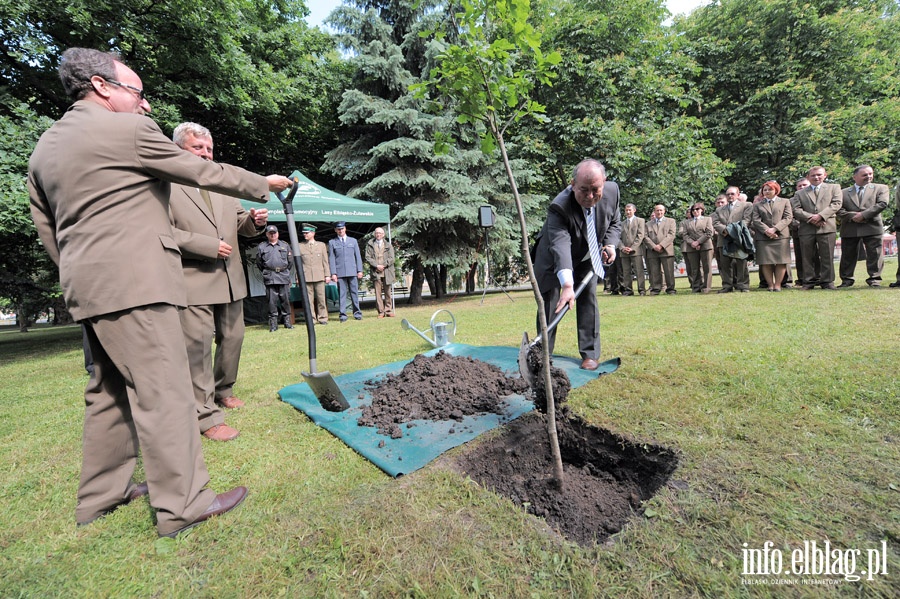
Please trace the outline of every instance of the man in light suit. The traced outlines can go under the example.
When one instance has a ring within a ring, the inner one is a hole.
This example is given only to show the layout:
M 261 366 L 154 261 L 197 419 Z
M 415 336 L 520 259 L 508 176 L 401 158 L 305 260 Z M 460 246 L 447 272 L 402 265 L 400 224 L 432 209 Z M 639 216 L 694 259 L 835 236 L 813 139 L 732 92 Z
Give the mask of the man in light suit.
M 329 261 L 332 281 L 337 282 L 339 289 L 339 318 L 342 323 L 348 319 L 346 314 L 348 295 L 351 302 L 351 306 L 354 319 L 361 320 L 362 314 L 359 307 L 358 292 L 358 285 L 363 276 L 363 265 L 360 250 L 357 240 L 346 235 L 346 223 L 342 221 L 335 224 L 335 230 L 337 237 L 329 241 Z
M 722 281 L 722 289 L 717 293 L 728 293 L 736 290 L 742 292 L 749 292 L 749 272 L 746 258 L 742 259 L 726 255 L 722 250 L 727 234 L 727 228 L 729 224 L 741 222 L 748 227 L 752 216 L 752 203 L 740 201 L 740 189 L 732 186 L 725 190 L 726 204 L 716 209 L 711 218 L 713 227 L 717 234 L 718 262 L 719 271 Z
M 314 321 L 322 325 L 328 325 L 327 300 L 325 286 L 326 279 L 330 278 L 330 270 L 327 247 L 324 243 L 315 240 L 316 227 L 305 222 L 302 226 L 304 241 L 298 245 L 307 289 L 308 302 L 312 315 Z
M 253 209 L 248 213 L 236 199 L 189 186 L 173 185 L 169 203 L 169 213 L 181 254 L 188 305 L 180 314 L 186 341 L 200 431 L 207 438 L 217 441 L 228 441 L 238 437 L 239 431 L 226 425 L 221 406 L 230 409 L 242 407 L 244 403 L 234 395 L 233 389 L 237 376 L 244 333 L 243 300 L 248 294 L 238 243 L 238 235 L 252 237 L 260 234 L 267 221 L 267 209 Z M 213 161 L 213 140 L 209 130 L 195 123 L 183 123 L 174 130 L 173 140 L 180 147 L 206 160 Z M 216 346 L 214 362 L 211 349 L 214 337 Z
M 643 255 L 644 257 L 643 242 L 645 231 L 645 220 L 636 216 L 636 206 L 630 203 L 625 206 L 625 219 L 622 223 L 621 237 L 618 248 L 622 267 L 620 271 L 622 295 L 630 296 L 634 293 L 632 289 L 632 276 L 636 277 L 638 291 L 641 296 L 645 295 L 645 285 Z
M 395 281 L 395 268 L 394 264 L 395 258 L 394 249 L 389 241 L 385 240 L 385 233 L 383 228 L 379 227 L 374 230 L 374 237 L 367 242 L 365 252 L 365 259 L 370 268 L 370 279 L 372 283 L 376 299 L 376 305 L 378 312 L 378 318 L 390 317 L 394 316 L 393 306 L 392 287 Z
M 597 370 L 601 347 L 599 336 L 599 316 L 596 291 L 597 276 L 592 277 L 589 284 L 576 300 L 574 292 L 575 280 L 580 281 L 592 270 L 597 274 L 598 267 L 593 267 L 591 255 L 591 236 L 596 241 L 597 260 L 607 264 L 614 262 L 620 238 L 621 228 L 618 185 L 606 180 L 605 167 L 596 160 L 588 159 L 581 162 L 575 167 L 570 185 L 555 197 L 549 206 L 548 215 L 536 242 L 534 267 L 538 285 L 543 297 L 547 322 L 567 304 L 576 310 L 579 352 L 582 358 L 581 369 Z M 548 333 L 547 343 L 552 354 L 555 341 L 555 329 Z M 593 236 L 588 230 L 587 225 L 591 219 L 594 223 Z
M 790 199 L 794 218 L 799 224 L 798 232 L 800 239 L 804 276 L 817 280 L 823 289 L 835 289 L 834 280 L 834 251 L 837 231 L 835 216 L 842 204 L 841 188 L 837 185 L 824 182 L 827 174 L 822 166 L 814 166 L 806 174 L 811 185 L 799 191 Z M 813 285 L 805 280 L 802 289 L 807 290 L 813 289 Z M 818 271 L 814 263 L 814 255 L 819 257 Z
M 659 295 L 662 289 L 663 279 L 665 279 L 666 294 L 675 294 L 674 261 L 674 243 L 676 235 L 676 221 L 665 216 L 665 207 L 659 204 L 654 207 L 652 217 L 645 223 L 645 235 L 643 241 L 645 248 L 645 256 L 650 282 L 650 295 Z
M 889 199 L 889 190 L 886 185 L 873 183 L 874 171 L 870 165 L 860 165 L 852 172 L 855 185 L 842 189 L 842 205 L 836 214 L 840 220 L 841 244 L 842 248 L 839 271 L 842 280 L 841 287 L 851 287 L 854 283 L 854 276 L 860 243 L 865 247 L 867 277 L 866 282 L 869 286 L 879 287 L 882 279 L 881 275 L 883 267 L 883 244 L 884 226 L 881 212 L 886 209 Z
M 83 460 L 76 512 L 76 522 L 83 526 L 148 492 L 160 536 L 172 536 L 239 505 L 248 492 L 243 486 L 218 495 L 206 487 L 209 481 L 197 428 L 190 373 L 178 308 L 187 304 L 179 250 L 169 221 L 168 208 L 171 181 L 265 202 L 269 191 L 281 191 L 291 185 L 289 178 L 272 175 L 268 179 L 231 166 L 205 161 L 175 146 L 145 114 L 150 111 L 139 76 L 111 54 L 74 47 L 63 53 L 59 70 L 63 85 L 74 104 L 40 139 L 30 160 L 28 180 L 32 216 L 46 250 L 58 265 L 67 309 L 85 326 L 94 362 L 94 373 L 85 391 Z M 132 480 L 140 448 L 147 480 L 146 487 L 136 486 Z

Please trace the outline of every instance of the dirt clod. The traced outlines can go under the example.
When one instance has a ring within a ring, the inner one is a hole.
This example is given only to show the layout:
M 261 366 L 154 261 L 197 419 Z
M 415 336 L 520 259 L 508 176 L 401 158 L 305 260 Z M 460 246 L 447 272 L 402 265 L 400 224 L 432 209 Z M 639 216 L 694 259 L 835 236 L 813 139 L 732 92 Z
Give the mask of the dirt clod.
M 534 384 L 532 389 L 533 399 L 536 409 L 543 414 L 547 414 L 547 397 L 543 363 L 543 345 L 539 342 L 530 348 L 527 355 L 527 366 L 534 379 Z M 568 395 L 571 388 L 571 383 L 565 371 L 553 365 L 551 357 L 550 365 L 551 381 L 554 401 L 557 412 L 557 418 L 565 417 L 567 413 L 566 408 L 563 404 L 567 401 Z

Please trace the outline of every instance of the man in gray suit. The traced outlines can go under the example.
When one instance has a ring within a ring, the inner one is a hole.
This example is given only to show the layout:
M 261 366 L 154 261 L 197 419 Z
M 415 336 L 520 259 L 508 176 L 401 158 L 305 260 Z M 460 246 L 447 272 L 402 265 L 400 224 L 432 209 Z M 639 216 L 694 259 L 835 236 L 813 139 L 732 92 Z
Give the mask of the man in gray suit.
M 676 221 L 665 216 L 665 207 L 659 204 L 654 207 L 652 217 L 645 223 L 645 234 L 643 242 L 646 248 L 645 255 L 650 281 L 650 295 L 660 295 L 664 279 L 667 294 L 675 294 L 674 261 L 674 243 L 676 235 Z
M 799 223 L 798 233 L 800 238 L 804 276 L 817 281 L 823 289 L 835 289 L 834 280 L 834 251 L 836 239 L 836 223 L 835 216 L 842 204 L 841 189 L 837 184 L 824 183 L 827 173 L 822 166 L 814 166 L 806 174 L 811 185 L 797 192 L 791 199 L 794 219 Z M 813 289 L 814 285 L 804 280 L 803 290 Z M 814 256 L 818 256 L 818 270 L 814 262 Z
M 625 218 L 622 224 L 621 239 L 618 247 L 622 267 L 620 272 L 622 295 L 630 296 L 634 293 L 632 289 L 632 277 L 636 278 L 638 291 L 641 296 L 645 295 L 645 285 L 643 255 L 644 257 L 643 242 L 645 231 L 645 220 L 636 216 L 636 206 L 630 203 L 625 206 Z
M 854 283 L 854 276 L 859 249 L 861 243 L 865 248 L 867 275 L 866 283 L 873 287 L 879 287 L 882 279 L 881 275 L 883 267 L 883 243 L 884 227 L 881 212 L 886 209 L 889 199 L 889 190 L 886 185 L 873 183 L 874 171 L 870 165 L 859 165 L 853 172 L 854 185 L 842 189 L 842 206 L 836 214 L 840 220 L 841 244 L 841 255 L 839 271 L 842 280 L 841 287 L 851 287 Z
M 752 204 L 739 199 L 741 194 L 739 188 L 731 186 L 725 190 L 726 204 L 716 209 L 712 216 L 712 225 L 717 234 L 718 262 L 719 271 L 722 281 L 722 289 L 717 293 L 728 293 L 736 290 L 742 292 L 749 292 L 749 272 L 746 258 L 739 258 L 726 255 L 722 250 L 727 234 L 727 228 L 729 224 L 741 222 L 748 227 L 752 216 Z
M 175 146 L 145 114 L 151 112 L 138 75 L 110 54 L 74 47 L 63 54 L 59 71 L 66 92 L 74 102 L 65 115 L 43 134 L 30 159 L 28 180 L 32 216 L 46 250 L 58 265 L 67 309 L 85 326 L 94 362 L 94 373 L 85 391 L 83 460 L 76 515 L 78 525 L 85 525 L 148 492 L 160 536 L 172 536 L 239 505 L 248 492 L 244 486 L 219 495 L 206 487 L 209 481 L 197 428 L 190 371 L 178 309 L 187 305 L 180 255 L 167 212 L 172 181 L 265 202 L 270 191 L 281 191 L 291 185 L 289 178 L 272 175 L 268 179 L 231 166 L 205 161 Z M 131 481 L 140 448 L 147 480 L 145 488 Z
M 363 276 L 363 264 L 361 254 L 357 240 L 346 235 L 346 223 L 342 221 L 335 224 L 336 238 L 330 240 L 328 246 L 332 281 L 338 283 L 339 293 L 339 319 L 343 324 L 348 318 L 346 313 L 348 296 L 350 300 L 354 319 L 361 320 L 362 314 L 359 307 L 358 290 L 358 285 Z
M 591 270 L 597 274 L 603 265 L 594 266 L 590 251 L 595 251 L 597 261 L 607 264 L 614 262 L 621 231 L 618 184 L 606 181 L 605 167 L 597 160 L 588 159 L 581 162 L 575 167 L 570 185 L 556 196 L 549 206 L 548 215 L 536 242 L 534 267 L 538 285 L 543 297 L 547 322 L 567 304 L 576 310 L 579 352 L 582 358 L 581 369 L 597 370 L 600 353 L 599 318 L 596 290 L 597 276 L 592 277 L 590 283 L 576 300 L 574 292 L 575 280 L 581 281 Z M 555 341 L 555 329 L 548 333 L 547 344 L 552 353 Z M 588 223 L 594 222 L 594 230 L 589 232 Z
M 243 300 L 248 294 L 238 242 L 238 235 L 252 237 L 260 234 L 267 221 L 267 210 L 263 208 L 246 211 L 236 199 L 189 186 L 173 185 L 169 205 L 170 217 L 181 253 L 188 305 L 180 314 L 186 341 L 200 431 L 207 438 L 217 441 L 228 441 L 238 437 L 239 431 L 226 425 L 221 406 L 229 409 L 242 407 L 245 403 L 234 396 L 233 387 L 236 381 L 244 335 Z M 208 129 L 195 123 L 183 123 L 174 130 L 173 140 L 180 147 L 206 160 L 213 160 L 213 139 Z M 216 346 L 214 362 L 211 349 L 214 338 Z

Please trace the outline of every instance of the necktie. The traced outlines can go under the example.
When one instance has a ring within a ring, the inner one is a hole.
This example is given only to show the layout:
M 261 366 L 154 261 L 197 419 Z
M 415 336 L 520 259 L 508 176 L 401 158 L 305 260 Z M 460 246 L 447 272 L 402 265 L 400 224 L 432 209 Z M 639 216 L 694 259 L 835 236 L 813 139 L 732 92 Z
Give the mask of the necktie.
M 860 186 L 862 187 L 858 187 L 857 190 L 858 198 L 861 200 L 864 194 L 865 188 L 865 186 Z
M 593 207 L 587 211 L 587 236 L 592 267 L 595 275 L 602 278 L 604 274 L 596 232 L 596 228 L 593 213 Z
M 199 190 L 201 196 L 209 209 L 211 214 L 213 211 L 210 197 L 208 191 L 204 189 Z

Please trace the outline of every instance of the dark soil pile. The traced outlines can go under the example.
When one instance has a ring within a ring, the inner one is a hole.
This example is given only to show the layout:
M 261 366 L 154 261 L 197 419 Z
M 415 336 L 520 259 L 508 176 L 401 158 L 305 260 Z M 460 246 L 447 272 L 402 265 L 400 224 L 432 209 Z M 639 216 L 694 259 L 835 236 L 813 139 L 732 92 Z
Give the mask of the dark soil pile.
M 536 409 L 543 414 L 547 414 L 547 405 L 546 382 L 544 377 L 543 360 L 543 348 L 540 342 L 529 349 L 526 360 L 528 368 L 532 374 L 534 381 L 532 396 Z M 567 400 L 568 394 L 571 389 L 571 383 L 565 371 L 554 366 L 551 358 L 550 362 L 551 382 L 555 407 L 558 411 Z
M 535 413 L 530 413 L 508 424 L 502 434 L 477 446 L 471 451 L 456 458 L 454 468 L 542 518 L 555 530 L 571 541 L 587 546 L 602 542 L 622 529 L 630 517 L 642 511 L 641 503 L 651 497 L 668 479 L 677 466 L 677 454 L 664 447 L 632 441 L 574 418 L 557 420 L 557 426 L 564 467 L 563 487 L 560 491 L 552 477 L 552 460 L 544 419 Z
M 441 351 L 431 358 L 419 354 L 396 375 L 389 374 L 382 379 L 366 381 L 366 388 L 372 396 L 372 403 L 364 408 L 357 422 L 361 426 L 377 427 L 379 433 L 396 438 L 403 436 L 400 424 L 416 420 L 450 420 L 461 421 L 465 416 L 483 413 L 501 413 L 505 398 L 512 394 L 525 394 L 528 385 L 521 379 L 508 377 L 497 367 L 482 361 L 463 356 L 454 356 Z

